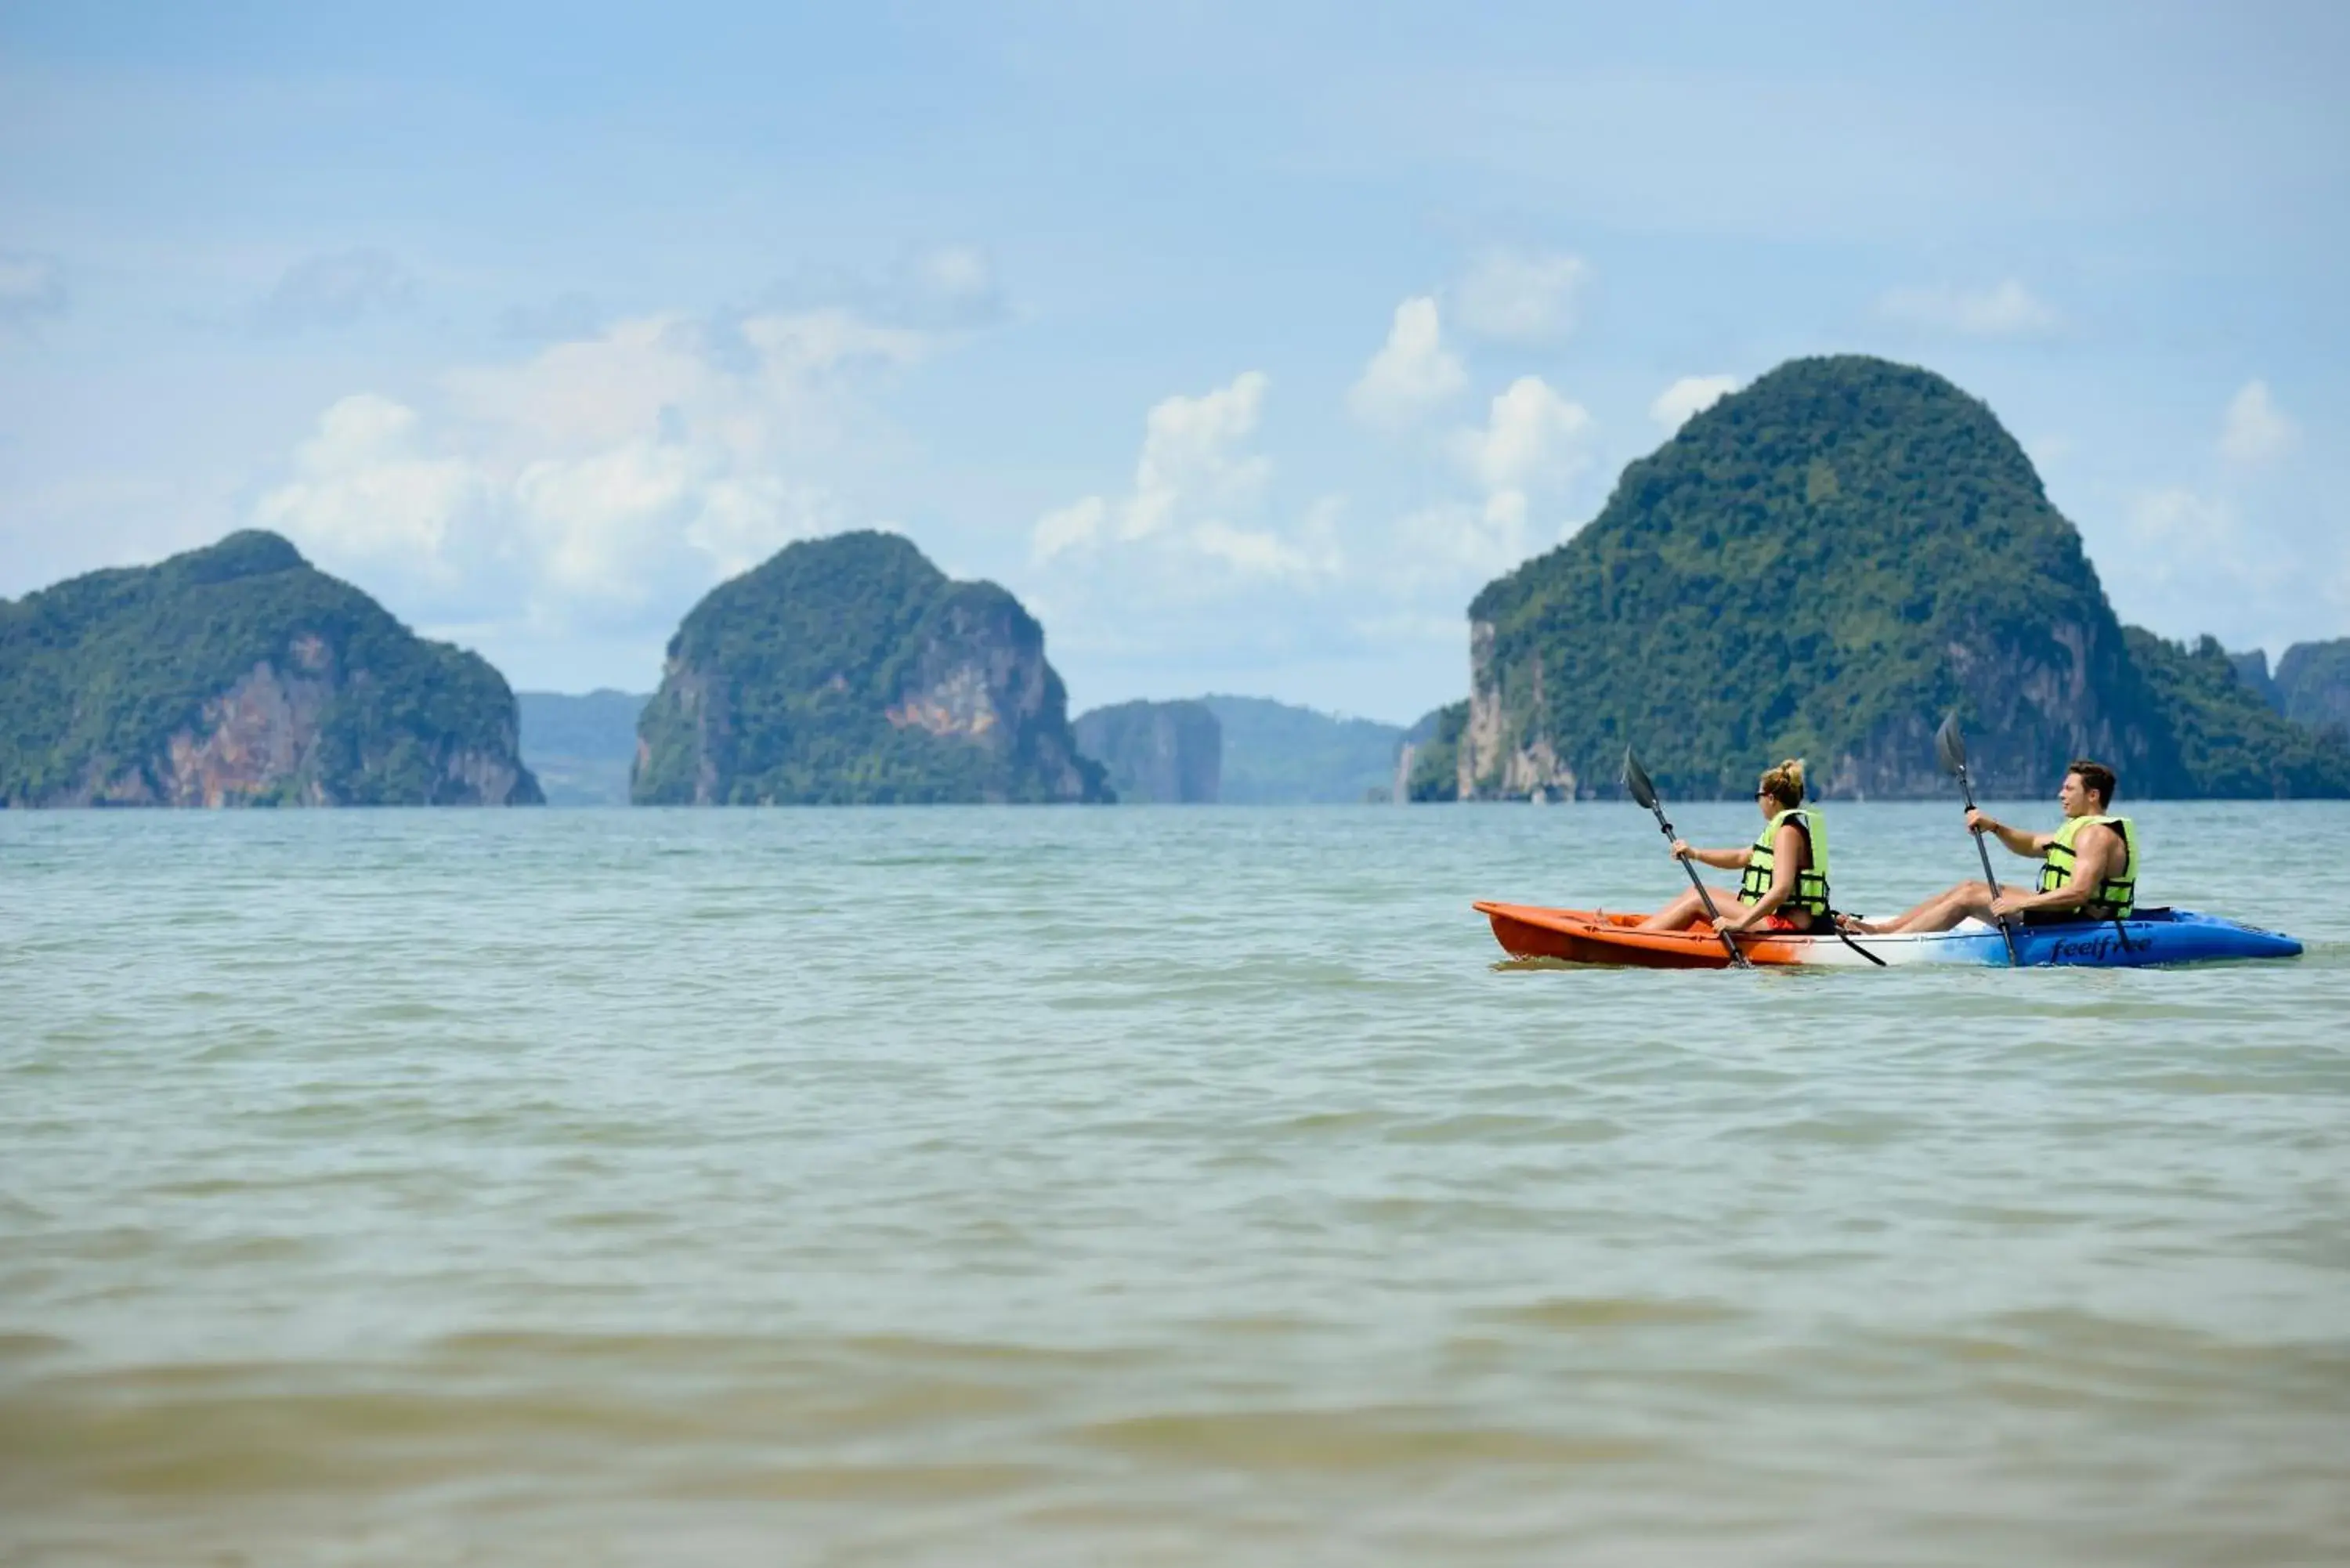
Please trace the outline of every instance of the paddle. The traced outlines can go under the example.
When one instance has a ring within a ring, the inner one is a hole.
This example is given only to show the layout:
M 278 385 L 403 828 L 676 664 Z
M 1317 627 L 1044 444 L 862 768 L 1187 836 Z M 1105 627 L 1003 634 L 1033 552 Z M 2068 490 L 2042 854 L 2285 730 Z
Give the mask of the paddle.
M 1970 813 L 1976 810 L 1967 768 L 1967 754 L 1963 737 L 1954 712 L 1947 717 L 1936 734 L 1937 752 L 1942 767 L 1960 781 L 1966 809 Z M 1973 834 L 1987 883 L 1994 898 L 2001 896 L 2001 888 L 1992 870 L 1981 833 Z M 2012 968 L 2020 966 L 2012 931 L 2005 917 L 1997 917 Z
M 1669 844 L 1677 836 L 1659 803 L 1655 788 L 1629 745 L 1625 755 L 1623 780 L 1636 802 L 1653 812 Z M 1731 934 L 1720 929 L 1721 919 L 1710 893 L 1691 862 L 1684 857 L 1681 862 L 1717 929 L 1717 934 L 1735 966 L 1743 969 L 1752 967 Z

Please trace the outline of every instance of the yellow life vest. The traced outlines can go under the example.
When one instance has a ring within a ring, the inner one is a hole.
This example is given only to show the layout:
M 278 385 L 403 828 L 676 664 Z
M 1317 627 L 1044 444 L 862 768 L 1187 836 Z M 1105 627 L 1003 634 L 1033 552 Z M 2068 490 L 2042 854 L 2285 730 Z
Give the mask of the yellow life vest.
M 1795 886 L 1781 908 L 1782 912 L 1806 911 L 1818 919 L 1829 911 L 1828 850 L 1824 826 L 1814 813 L 1801 808 L 1780 811 L 1771 819 L 1752 846 L 1741 883 L 1739 901 L 1746 905 L 1762 901 L 1773 883 L 1775 867 L 1775 838 L 1781 827 L 1791 821 L 1804 830 L 1809 847 L 1808 863 L 1798 873 Z
M 2074 840 L 2082 828 L 2095 824 L 2112 827 L 2120 835 L 2125 849 L 2125 864 L 2119 875 L 2107 874 L 2078 911 L 2084 919 L 2126 919 L 2133 910 L 2138 870 L 2138 848 L 2132 820 L 2115 815 L 2085 815 L 2067 818 L 2054 836 L 2041 867 L 2038 890 L 2045 894 L 2069 885 L 2076 864 Z

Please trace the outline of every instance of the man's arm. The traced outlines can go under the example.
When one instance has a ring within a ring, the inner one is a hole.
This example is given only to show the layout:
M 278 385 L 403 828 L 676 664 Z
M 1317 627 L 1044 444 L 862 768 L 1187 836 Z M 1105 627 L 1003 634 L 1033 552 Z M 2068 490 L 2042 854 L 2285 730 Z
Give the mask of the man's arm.
M 2030 834 L 1997 821 L 1979 810 L 1969 813 L 1968 825 L 1971 831 L 1991 833 L 2011 852 L 2020 857 L 2041 857 L 2054 841 L 2054 834 Z
M 2113 856 L 2122 848 L 2117 833 L 2098 824 L 2083 829 L 2074 840 L 2074 863 L 2071 876 L 2062 887 L 2045 893 L 2010 892 L 1996 901 L 1994 912 L 2010 915 L 2028 910 L 2061 911 L 2074 909 L 2089 901 L 2104 878 Z

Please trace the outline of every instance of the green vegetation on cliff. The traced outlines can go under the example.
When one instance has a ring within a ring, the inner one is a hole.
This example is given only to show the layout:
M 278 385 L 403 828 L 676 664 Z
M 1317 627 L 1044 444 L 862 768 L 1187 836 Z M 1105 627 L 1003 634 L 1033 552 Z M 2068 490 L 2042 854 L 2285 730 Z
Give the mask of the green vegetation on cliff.
M 95 571 L 0 606 L 0 803 L 14 805 L 93 804 L 413 805 L 473 802 L 536 803 L 537 786 L 517 761 L 515 704 L 504 679 L 476 654 L 418 638 L 362 591 L 311 567 L 287 541 L 269 533 L 244 532 L 152 566 Z
M 2175 732 L 2182 762 L 2198 794 L 2223 798 L 2266 798 L 2350 795 L 2350 748 L 2338 730 L 2320 732 L 2281 715 L 2266 701 L 2217 640 L 2206 636 L 2191 649 L 2134 627 L 2125 629 L 2132 657 L 2147 678 Z
M 1044 658 L 1044 631 L 1010 594 L 993 584 L 952 582 L 903 537 L 866 531 L 792 545 L 753 571 L 718 586 L 688 614 L 670 645 L 664 680 L 639 722 L 644 752 L 631 790 L 637 804 L 906 804 L 1101 800 L 1108 797 L 1099 765 L 1078 757 L 1068 726 L 1065 689 Z
M 2192 680 L 2141 670 L 2071 525 L 2050 504 L 2025 454 L 1983 404 L 1931 372 L 1857 356 L 1791 361 L 1696 417 L 1656 452 L 1627 466 L 1602 513 L 1572 539 L 1487 587 L 1472 603 L 1472 705 L 1461 739 L 1476 794 L 1613 793 L 1625 744 L 1635 742 L 1660 784 L 1678 794 L 1737 795 L 1775 758 L 1805 755 L 1823 787 L 1838 794 L 1910 795 L 1940 792 L 1929 736 L 1945 711 L 1967 717 L 1980 789 L 2033 795 L 2052 788 L 2065 759 L 2085 753 L 2110 761 L 2137 796 L 2232 791 L 2244 775 L 2241 748 L 2286 743 L 2282 733 L 2234 732 L 2199 705 L 2217 701 L 2197 664 Z M 2329 770 L 2262 754 L 2259 771 L 2290 787 L 2324 787 Z

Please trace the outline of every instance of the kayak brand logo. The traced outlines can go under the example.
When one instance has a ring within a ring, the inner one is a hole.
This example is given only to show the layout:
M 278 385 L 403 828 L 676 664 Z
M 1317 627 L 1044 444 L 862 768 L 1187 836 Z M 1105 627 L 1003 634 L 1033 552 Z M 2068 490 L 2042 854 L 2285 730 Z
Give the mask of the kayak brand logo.
M 2050 962 L 2103 962 L 2119 948 L 2124 953 L 2134 950 L 2121 945 L 2115 934 L 2106 934 L 2091 939 L 2060 939 L 2051 943 Z

